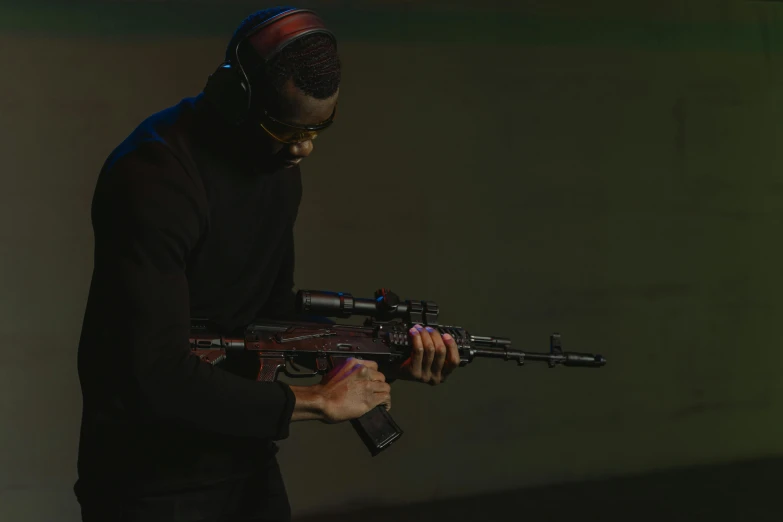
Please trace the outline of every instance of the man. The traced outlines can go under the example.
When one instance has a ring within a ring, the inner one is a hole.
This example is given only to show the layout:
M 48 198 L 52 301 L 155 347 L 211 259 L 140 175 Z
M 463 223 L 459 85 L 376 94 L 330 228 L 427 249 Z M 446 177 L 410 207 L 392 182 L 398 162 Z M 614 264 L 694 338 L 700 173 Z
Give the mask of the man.
M 238 27 L 225 56 L 230 68 L 219 68 L 202 93 L 148 118 L 109 156 L 97 181 L 92 206 L 95 247 L 93 276 L 79 346 L 78 365 L 83 394 L 83 412 L 78 464 L 79 476 L 75 489 L 85 521 L 123 521 L 290 520 L 290 507 L 276 459 L 276 441 L 288 437 L 290 422 L 313 420 L 335 423 L 357 418 L 380 404 L 391 405 L 390 385 L 375 363 L 352 361 L 313 386 L 258 382 L 191 356 L 188 340 L 190 317 L 207 317 L 226 331 L 234 331 L 258 318 L 290 316 L 293 308 L 294 228 L 301 196 L 300 162 L 313 152 L 313 139 L 331 124 L 336 112 L 340 80 L 340 64 L 334 39 L 314 14 L 288 8 L 273 8 L 253 14 Z M 393 377 L 437 385 L 460 361 L 454 339 L 425 329 L 412 330 L 413 356 L 398 368 L 389 369 Z M 267 57 L 262 51 L 284 23 L 305 21 L 310 28 Z M 246 75 L 249 89 L 231 90 L 222 75 L 231 68 Z M 237 98 L 252 93 L 245 118 L 236 119 Z

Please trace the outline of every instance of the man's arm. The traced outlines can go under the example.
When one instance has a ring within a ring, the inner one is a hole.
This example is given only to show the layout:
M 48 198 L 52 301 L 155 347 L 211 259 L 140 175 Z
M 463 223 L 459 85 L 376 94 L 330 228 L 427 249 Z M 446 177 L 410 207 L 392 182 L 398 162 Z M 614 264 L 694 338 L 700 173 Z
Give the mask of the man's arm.
M 195 181 L 190 179 L 180 165 L 162 146 L 155 144 L 118 162 L 110 172 L 104 174 L 97 187 L 93 205 L 93 224 L 95 235 L 94 297 L 100 310 L 98 319 L 109 334 L 102 336 L 108 350 L 118 350 L 125 355 L 126 368 L 102 368 L 106 372 L 116 372 L 121 378 L 116 382 L 125 384 L 122 395 L 132 397 L 145 416 L 187 423 L 201 429 L 222 434 L 276 439 L 286 438 L 292 418 L 323 418 L 322 406 L 315 389 L 291 388 L 283 383 L 258 382 L 244 379 L 206 363 L 191 355 L 189 342 L 190 316 L 189 291 L 185 271 L 188 254 L 198 241 L 204 222 L 206 207 Z
M 283 254 L 281 264 L 268 298 L 257 316 L 278 319 L 294 319 L 296 314 L 295 305 L 295 283 L 294 279 L 295 265 L 295 247 L 293 233 L 293 229 L 287 231 L 285 240 L 283 246 Z
M 257 314 L 257 318 L 261 319 L 296 320 L 316 322 L 327 324 L 334 324 L 334 320 L 323 316 L 307 315 L 296 312 L 296 292 L 294 275 L 295 271 L 295 243 L 292 228 L 287 234 L 284 244 L 284 254 L 272 289 L 266 302 Z

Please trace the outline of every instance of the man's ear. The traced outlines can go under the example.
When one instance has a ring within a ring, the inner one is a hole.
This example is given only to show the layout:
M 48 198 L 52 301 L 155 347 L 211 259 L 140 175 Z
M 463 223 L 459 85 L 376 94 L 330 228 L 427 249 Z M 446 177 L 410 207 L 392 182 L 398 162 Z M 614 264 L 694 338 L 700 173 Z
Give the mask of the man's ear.
M 281 118 L 283 111 L 283 103 L 280 95 L 275 88 L 270 82 L 264 82 L 258 90 L 254 89 L 254 95 L 251 101 L 251 109 L 254 114 L 260 115 L 266 110 L 272 117 Z

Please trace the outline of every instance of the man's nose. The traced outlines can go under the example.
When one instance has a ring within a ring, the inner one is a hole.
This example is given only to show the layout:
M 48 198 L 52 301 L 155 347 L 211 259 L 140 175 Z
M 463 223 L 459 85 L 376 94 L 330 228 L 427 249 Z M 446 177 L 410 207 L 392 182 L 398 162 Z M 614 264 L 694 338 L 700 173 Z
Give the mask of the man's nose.
M 306 141 L 300 142 L 292 145 L 289 152 L 293 156 L 298 157 L 305 158 L 310 155 L 313 149 L 313 143 L 311 139 Z

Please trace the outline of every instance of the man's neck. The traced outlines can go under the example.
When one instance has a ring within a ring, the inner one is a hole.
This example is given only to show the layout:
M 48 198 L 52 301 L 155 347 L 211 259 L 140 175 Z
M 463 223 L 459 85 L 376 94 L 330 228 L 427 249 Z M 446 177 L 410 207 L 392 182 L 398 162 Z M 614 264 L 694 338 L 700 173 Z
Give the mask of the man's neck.
M 278 170 L 272 167 L 274 158 L 272 154 L 264 152 L 263 147 L 259 145 L 263 140 L 262 130 L 250 121 L 236 125 L 228 122 L 206 98 L 202 93 L 196 97 L 194 108 L 198 131 L 202 144 L 214 153 L 240 165 L 244 165 L 254 173 L 268 173 Z

